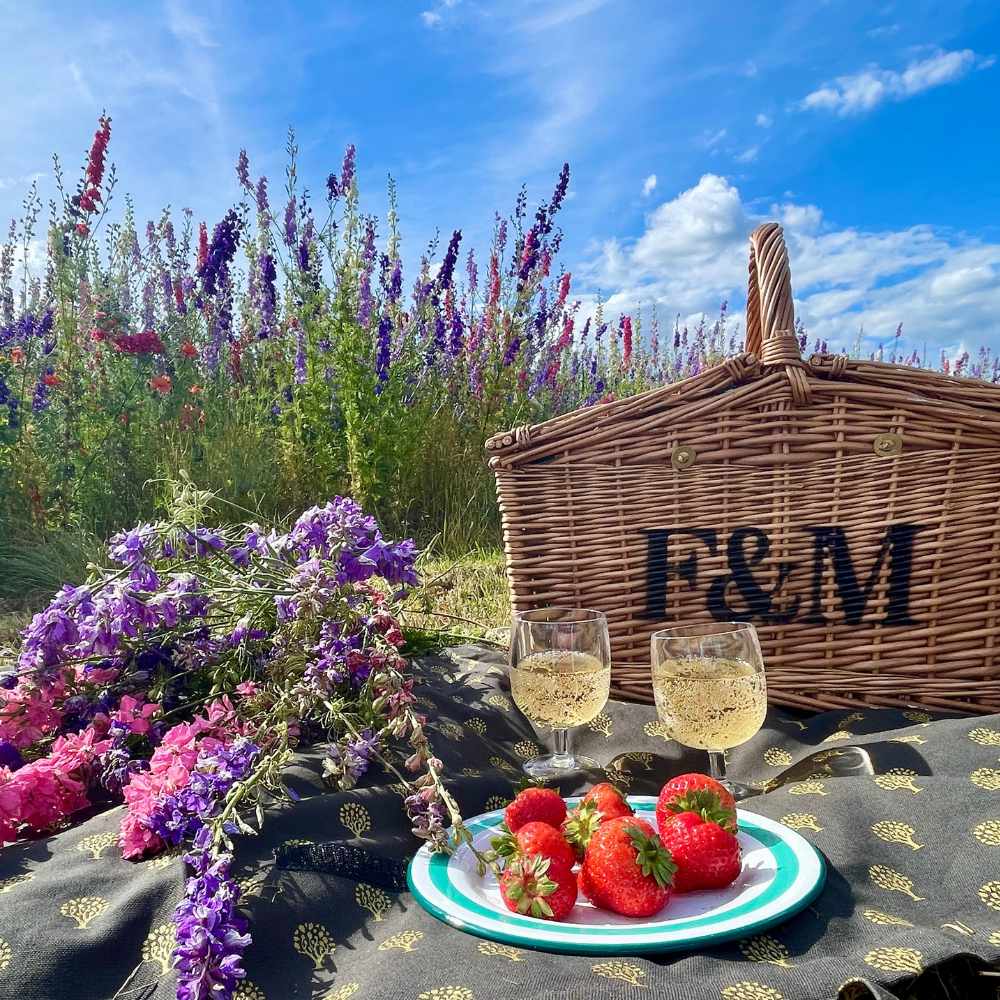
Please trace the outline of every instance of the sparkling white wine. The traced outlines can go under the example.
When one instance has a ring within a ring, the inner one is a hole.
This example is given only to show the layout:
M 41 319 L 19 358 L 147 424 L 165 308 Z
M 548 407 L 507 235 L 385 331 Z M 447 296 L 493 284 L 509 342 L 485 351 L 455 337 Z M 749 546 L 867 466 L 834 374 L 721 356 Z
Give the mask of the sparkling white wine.
M 589 654 L 569 651 L 553 650 L 534 653 L 520 660 L 510 670 L 511 691 L 514 702 L 532 722 L 556 729 L 567 729 L 590 722 L 601 712 L 609 697 L 611 674 L 610 665 Z
M 766 712 L 766 683 L 764 673 L 743 660 L 712 658 L 692 658 L 680 660 L 662 660 L 653 664 L 652 675 L 654 695 L 658 713 L 673 739 L 687 747 L 717 751 L 737 746 L 749 740 L 762 726 Z

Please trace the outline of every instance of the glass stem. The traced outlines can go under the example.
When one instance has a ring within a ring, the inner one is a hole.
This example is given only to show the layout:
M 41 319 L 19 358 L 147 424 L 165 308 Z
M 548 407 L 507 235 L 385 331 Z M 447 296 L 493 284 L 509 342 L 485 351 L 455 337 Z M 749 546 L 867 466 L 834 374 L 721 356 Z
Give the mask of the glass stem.
M 570 730 L 566 729 L 557 729 L 553 731 L 553 764 L 558 767 L 563 768 L 570 768 L 574 765 L 574 760 L 570 746 Z
M 713 778 L 721 783 L 725 784 L 726 774 L 726 765 L 724 751 L 712 751 L 708 751 L 710 774 Z

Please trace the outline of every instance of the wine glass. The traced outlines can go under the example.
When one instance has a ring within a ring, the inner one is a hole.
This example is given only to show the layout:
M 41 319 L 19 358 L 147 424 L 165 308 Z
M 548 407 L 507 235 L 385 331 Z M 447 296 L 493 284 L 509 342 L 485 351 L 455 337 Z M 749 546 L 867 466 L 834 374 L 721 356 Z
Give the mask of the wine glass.
M 572 754 L 569 745 L 569 729 L 592 721 L 602 711 L 609 697 L 611 674 L 610 644 L 606 616 L 598 611 L 560 607 L 549 607 L 512 614 L 510 672 L 511 694 L 516 705 L 528 719 L 537 725 L 552 728 L 554 735 L 554 753 L 533 758 L 523 763 L 523 771 L 535 778 L 558 778 L 580 769 L 596 766 L 592 760 Z
M 750 794 L 747 786 L 727 780 L 724 751 L 744 743 L 757 733 L 763 724 L 767 708 L 766 680 L 759 641 L 754 625 L 738 622 L 682 625 L 653 632 L 651 639 L 652 684 L 658 714 L 672 738 L 682 745 L 708 751 L 711 775 L 727 787 L 737 800 Z

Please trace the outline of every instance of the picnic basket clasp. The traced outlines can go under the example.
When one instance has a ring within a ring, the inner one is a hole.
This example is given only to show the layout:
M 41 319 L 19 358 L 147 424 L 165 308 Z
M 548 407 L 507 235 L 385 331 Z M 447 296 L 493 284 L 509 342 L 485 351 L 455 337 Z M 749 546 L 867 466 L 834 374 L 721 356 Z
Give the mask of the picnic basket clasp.
M 745 353 L 759 358 L 765 369 L 783 368 L 788 380 L 793 400 L 800 404 L 809 403 L 811 395 L 807 376 L 810 370 L 808 363 L 803 360 L 796 335 L 790 268 L 782 228 L 776 222 L 767 222 L 757 227 L 750 235 L 749 271 L 746 319 Z

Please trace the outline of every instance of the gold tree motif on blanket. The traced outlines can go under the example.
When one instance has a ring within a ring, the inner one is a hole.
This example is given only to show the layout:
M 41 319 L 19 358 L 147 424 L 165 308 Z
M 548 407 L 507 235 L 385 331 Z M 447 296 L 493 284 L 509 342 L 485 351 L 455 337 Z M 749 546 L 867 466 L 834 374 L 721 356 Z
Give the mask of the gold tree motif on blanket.
M 923 845 L 919 844 L 913 839 L 916 832 L 912 826 L 904 823 L 893 821 L 878 821 L 871 826 L 872 832 L 883 841 L 905 845 L 914 851 L 922 849 Z
M 793 761 L 791 754 L 787 751 L 778 747 L 768 747 L 763 754 L 763 761 L 770 766 L 778 767 L 791 765 Z
M 589 723 L 588 728 L 595 733 L 603 735 L 606 738 L 610 738 L 613 730 L 613 723 L 610 716 L 603 712 L 600 713 Z
M 530 758 L 540 753 L 541 749 L 538 744 L 530 740 L 523 740 L 513 745 L 512 750 L 518 756 L 524 759 Z
M 483 806 L 486 811 L 492 811 L 505 808 L 509 805 L 511 800 L 501 795 L 490 795 Z
M 322 969 L 328 959 L 332 957 L 336 948 L 336 944 L 332 936 L 323 925 L 313 922 L 298 924 L 293 933 L 292 943 L 295 950 L 312 961 L 316 970 Z
M 644 734 L 651 738 L 659 737 L 665 740 L 671 740 L 669 731 L 665 723 L 660 720 L 655 720 L 646 723 L 643 728 Z
M 1000 747 L 1000 730 L 983 727 L 976 727 L 967 734 L 969 739 L 980 745 L 990 747 Z
M 92 859 L 97 860 L 99 859 L 103 851 L 117 843 L 118 837 L 116 833 L 112 832 L 106 832 L 104 833 L 96 834 L 85 837 L 76 844 L 76 850 L 82 853 L 90 853 Z
M 5 971 L 12 961 L 13 955 L 11 947 L 4 939 L 0 938 L 0 972 Z
M 484 720 L 477 717 L 467 719 L 464 725 L 482 737 L 485 737 L 487 733 L 487 726 Z
M 34 877 L 34 872 L 26 872 L 18 875 L 8 877 L 0 880 L 0 894 L 11 892 L 19 886 L 32 880 Z
M 970 781 L 974 784 L 988 791 L 996 791 L 1000 790 L 1000 770 L 989 768 L 981 768 L 974 771 L 970 774 Z
M 511 702 L 505 695 L 498 693 L 492 693 L 484 699 L 485 703 L 503 711 L 508 711 L 511 707 Z
M 640 967 L 633 964 L 616 960 L 596 964 L 592 965 L 592 972 L 598 976 L 622 981 L 634 986 L 646 986 L 641 981 L 645 976 L 645 971 Z
M 396 949 L 408 952 L 415 950 L 415 945 L 426 936 L 423 931 L 415 930 L 406 930 L 391 936 L 380 943 L 377 950 L 385 951 Z
M 523 952 L 521 949 L 491 941 L 489 942 L 481 942 L 478 946 L 478 951 L 482 954 L 488 956 L 502 957 L 513 962 L 519 962 L 525 960 L 522 958 Z
M 465 736 L 465 731 L 461 725 L 451 720 L 444 720 L 435 724 L 438 731 L 448 739 L 452 741 L 461 741 Z
M 362 882 L 357 885 L 355 891 L 355 899 L 359 906 L 368 910 L 376 921 L 382 921 L 391 908 L 392 904 L 391 898 L 379 888 Z
M 342 825 L 352 833 L 355 838 L 361 838 L 371 827 L 371 818 L 367 809 L 362 805 L 356 802 L 348 802 L 341 806 L 339 813 L 339 818 Z
M 173 951 L 176 945 L 176 932 L 174 923 L 162 923 L 151 930 L 144 941 L 141 950 L 142 961 L 157 964 L 161 967 L 161 973 L 165 975 L 171 968 L 173 964 Z
M 333 986 L 322 995 L 321 1000 L 348 1000 L 356 994 L 360 988 L 359 982 L 348 982 L 343 984 Z
M 981 886 L 978 891 L 978 895 L 981 901 L 987 905 L 991 909 L 1000 911 L 1000 881 L 990 881 Z
M 786 946 L 774 937 L 767 935 L 759 935 L 740 941 L 739 946 L 741 951 L 746 958 L 752 961 L 771 964 L 783 967 L 791 967 L 790 954 Z
M 915 901 L 921 901 L 926 898 L 918 896 L 914 893 L 912 881 L 903 874 L 883 865 L 874 865 L 869 868 L 868 873 L 873 883 L 885 890 L 899 892 L 908 896 Z
M 871 966 L 881 971 L 920 974 L 923 969 L 921 952 L 915 949 L 898 947 L 882 947 L 871 950 L 865 957 L 864 961 Z
M 445 986 L 441 987 L 437 987 L 419 994 L 417 1000 L 475 1000 L 473 992 L 469 989 L 463 986 Z
M 248 980 L 244 980 L 239 983 L 233 995 L 232 1000 L 267 1000 L 266 994 L 260 987 Z
M 782 816 L 780 822 L 789 827 L 796 830 L 805 829 L 811 830 L 815 832 L 820 832 L 824 829 L 819 825 L 817 817 L 811 814 L 805 813 L 790 813 Z
M 736 984 L 722 988 L 721 993 L 722 1000 L 784 1000 L 784 996 L 778 990 L 755 981 L 743 981 Z
M 885 926 L 913 927 L 912 923 L 902 918 L 884 912 L 876 909 L 867 908 L 863 912 L 863 916 L 872 923 Z
M 917 776 L 916 772 L 910 769 L 902 768 L 893 768 L 882 774 L 872 776 L 873 780 L 877 786 L 884 790 L 905 790 L 915 794 L 920 793 L 923 789 L 913 783 Z
M 96 896 L 77 897 L 66 901 L 60 907 L 61 914 L 74 920 L 79 930 L 85 930 L 92 921 L 98 917 L 108 908 L 109 904 L 106 899 Z
M 789 786 L 789 794 L 802 795 L 814 794 L 824 796 L 828 794 L 822 781 L 810 778 Z
M 978 824 L 972 831 L 974 837 L 983 844 L 987 846 L 1000 847 L 1000 820 L 987 820 Z

